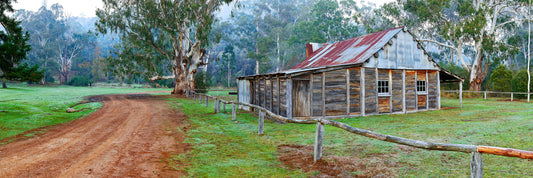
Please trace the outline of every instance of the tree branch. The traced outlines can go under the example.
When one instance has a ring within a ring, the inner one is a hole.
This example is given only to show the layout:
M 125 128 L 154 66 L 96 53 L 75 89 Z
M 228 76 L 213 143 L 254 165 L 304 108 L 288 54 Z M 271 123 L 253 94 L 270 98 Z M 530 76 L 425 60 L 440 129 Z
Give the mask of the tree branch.
M 149 78 L 151 81 L 159 80 L 164 79 L 174 79 L 176 78 L 175 75 L 170 75 L 172 76 L 156 76 Z
M 428 42 L 436 44 L 441 46 L 446 47 L 453 49 L 456 49 L 456 47 L 451 45 L 446 44 L 439 42 L 438 42 L 434 40 L 424 39 L 420 39 L 422 40 L 418 40 L 418 42 Z

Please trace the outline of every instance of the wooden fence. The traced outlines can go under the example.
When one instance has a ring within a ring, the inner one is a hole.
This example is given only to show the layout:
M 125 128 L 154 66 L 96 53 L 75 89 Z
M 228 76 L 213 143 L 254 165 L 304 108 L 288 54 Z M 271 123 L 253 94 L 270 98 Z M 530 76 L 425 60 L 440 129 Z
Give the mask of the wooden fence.
M 483 97 L 486 101 L 488 93 L 489 94 L 497 94 L 509 96 L 511 101 L 513 101 L 515 95 L 525 95 L 527 99 L 527 102 L 530 102 L 529 97 L 527 97 L 528 93 L 524 92 L 505 92 L 487 91 L 471 91 L 465 90 L 461 92 L 464 93 L 474 93 L 483 94 Z M 456 90 L 444 90 L 441 92 L 448 93 L 459 93 L 462 91 Z
M 214 103 L 215 113 L 220 112 L 221 103 L 224 107 L 222 111 L 226 112 L 226 104 L 232 104 L 232 120 L 236 120 L 236 113 L 237 105 L 247 106 L 259 112 L 258 134 L 263 134 L 264 117 L 267 115 L 273 119 L 290 123 L 303 124 L 316 124 L 316 129 L 314 149 L 314 160 L 316 161 L 320 159 L 322 155 L 322 143 L 324 132 L 324 126 L 327 125 L 333 126 L 347 131 L 352 133 L 371 138 L 404 145 L 429 150 L 435 150 L 471 153 L 471 177 L 476 178 L 483 177 L 483 168 L 482 153 L 512 157 L 516 157 L 524 159 L 533 159 L 533 151 L 520 150 L 516 149 L 487 146 L 468 145 L 460 144 L 451 144 L 428 142 L 387 135 L 353 127 L 347 124 L 340 122 L 323 118 L 314 118 L 307 120 L 288 118 L 278 115 L 260 106 L 234 101 L 227 101 L 209 95 L 192 92 L 187 92 L 186 95 L 201 103 L 205 99 L 205 106 L 208 107 L 209 99 L 210 98 L 214 99 Z

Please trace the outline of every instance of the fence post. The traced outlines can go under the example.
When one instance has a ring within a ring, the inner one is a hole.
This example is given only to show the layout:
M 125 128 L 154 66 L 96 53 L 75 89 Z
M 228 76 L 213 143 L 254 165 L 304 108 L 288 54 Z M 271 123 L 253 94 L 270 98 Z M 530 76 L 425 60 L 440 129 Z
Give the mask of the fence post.
M 471 166 L 470 164 L 471 172 L 471 178 L 482 178 L 483 176 L 483 167 L 482 154 L 478 152 L 472 152 L 471 161 Z
M 236 120 L 236 108 L 235 103 L 232 103 L 232 120 Z
M 463 91 L 461 90 L 463 90 L 463 86 L 461 85 L 463 85 L 462 81 L 463 83 L 462 79 L 461 82 L 459 84 L 459 89 L 460 87 L 459 94 L 459 107 L 462 108 L 462 95 Z
M 218 114 L 220 111 L 221 100 L 218 100 L 217 103 L 217 107 L 216 108 Z
M 324 125 L 319 121 L 318 120 L 316 127 L 315 141 L 314 150 L 314 160 L 315 162 L 319 160 L 321 160 L 320 159 L 322 155 L 322 148 L 324 129 Z
M 223 113 L 226 113 L 226 103 L 223 103 Z
M 260 110 L 259 117 L 258 132 L 259 135 L 262 135 L 263 133 L 264 123 L 264 119 L 265 113 L 261 111 Z
M 209 97 L 208 96 L 204 97 L 206 98 L 206 104 L 205 102 L 206 105 L 204 106 L 208 107 L 208 104 L 209 100 L 208 102 Z
M 218 108 L 217 110 L 218 106 L 218 98 L 215 98 L 214 107 L 215 113 L 218 113 Z
M 515 93 L 511 92 L 511 101 L 513 101 L 513 94 Z
M 201 105 L 202 99 L 202 95 L 199 95 L 199 102 Z
M 484 100 L 488 99 L 487 98 L 487 92 L 485 90 L 484 95 Z
M 197 94 L 193 93 L 193 100 L 196 101 L 196 95 Z

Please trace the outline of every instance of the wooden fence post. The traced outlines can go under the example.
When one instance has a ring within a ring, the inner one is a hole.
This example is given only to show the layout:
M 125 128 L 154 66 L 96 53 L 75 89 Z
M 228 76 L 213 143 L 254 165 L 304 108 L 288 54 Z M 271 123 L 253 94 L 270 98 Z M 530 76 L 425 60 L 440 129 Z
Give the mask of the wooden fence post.
M 193 100 L 196 101 L 196 95 L 197 94 L 193 93 Z
M 199 102 L 201 105 L 202 99 L 202 95 L 199 95 Z
M 320 159 L 322 155 L 323 133 L 324 135 L 324 125 L 319 121 L 317 122 L 315 138 L 314 153 L 314 160 L 315 162 L 319 160 L 321 160 Z
M 259 135 L 262 135 L 263 133 L 264 123 L 264 119 L 265 113 L 261 111 L 260 110 L 259 117 L 258 132 Z
M 226 113 L 226 103 L 223 103 L 223 113 Z
M 511 92 L 511 101 L 513 101 L 513 94 L 515 93 Z
M 208 106 L 209 99 L 208 101 L 209 97 L 208 96 L 204 97 L 206 98 L 206 104 L 205 102 L 206 106 L 207 108 Z
M 483 176 L 483 167 L 482 154 L 478 152 L 472 152 L 470 168 L 471 168 L 471 178 L 482 178 Z
M 459 84 L 459 89 L 460 87 L 459 94 L 459 107 L 462 108 L 462 99 L 463 87 L 463 83 L 461 79 L 461 82 Z
M 484 100 L 488 99 L 487 98 L 487 92 L 485 90 L 484 95 Z
M 232 120 L 236 120 L 236 107 L 235 103 L 232 103 Z
M 215 113 L 218 113 L 218 108 L 217 110 L 218 106 L 218 98 L 215 98 L 214 107 Z
M 220 114 L 220 106 L 222 101 L 220 100 L 218 100 L 216 109 L 218 114 L 219 112 Z

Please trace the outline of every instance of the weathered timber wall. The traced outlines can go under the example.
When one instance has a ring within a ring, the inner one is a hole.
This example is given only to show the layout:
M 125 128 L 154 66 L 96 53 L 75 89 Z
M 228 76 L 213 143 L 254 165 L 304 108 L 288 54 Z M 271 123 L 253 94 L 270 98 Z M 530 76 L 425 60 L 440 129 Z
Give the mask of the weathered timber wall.
M 310 78 L 309 80 L 310 75 L 304 75 L 306 76 L 301 76 L 292 78 L 293 81 L 292 94 L 293 117 L 306 117 L 311 116 L 310 113 L 310 107 L 311 107 L 309 95 L 310 87 Z
M 272 110 L 271 105 L 272 96 L 271 91 L 272 93 L 271 79 L 269 78 L 265 80 L 265 105 L 264 107 L 269 110 Z
M 350 115 L 357 115 L 361 114 L 361 103 L 360 99 L 361 89 L 361 84 L 360 80 L 361 76 L 361 72 L 360 68 L 350 68 L 349 71 L 350 75 L 349 80 L 350 78 Z
M 272 78 L 272 91 L 273 89 L 272 95 L 273 99 L 272 100 L 272 112 L 279 115 L 279 83 L 278 78 L 274 78 L 273 80 Z
M 377 91 L 376 70 L 371 68 L 366 68 L 365 71 L 365 77 L 364 75 L 365 83 L 365 114 L 375 114 L 378 112 L 377 103 Z
M 428 103 L 429 109 L 438 109 L 438 94 L 439 96 L 438 89 L 438 83 L 437 71 L 428 71 Z
M 325 77 L 325 107 L 327 116 L 331 116 L 346 115 L 347 100 L 346 91 L 346 69 L 337 70 L 326 72 Z
M 416 104 L 417 100 L 416 93 L 416 71 L 407 70 L 405 76 L 405 97 L 406 111 L 411 111 L 416 110 Z
M 315 116 L 321 116 L 323 115 L 323 111 L 324 103 L 322 99 L 322 89 L 323 91 L 322 84 L 322 73 L 317 73 L 319 74 L 313 74 L 312 77 L 312 88 L 313 86 L 311 99 L 312 115 Z
M 250 92 L 251 86 L 250 81 L 245 79 L 239 79 L 238 81 L 237 79 L 238 87 L 238 101 L 244 103 L 251 103 L 250 99 L 251 95 L 251 90 Z M 249 107 L 246 106 L 242 108 L 249 111 Z
M 402 92 L 403 88 L 403 82 L 402 78 L 403 74 L 403 70 L 393 70 L 391 71 L 392 83 L 391 91 L 392 107 L 392 112 L 402 112 L 403 110 L 403 96 Z
M 426 92 L 422 93 L 421 92 L 417 92 L 418 103 L 417 104 L 419 110 L 422 110 L 427 109 L 427 85 L 428 83 L 426 79 L 426 71 L 424 70 L 418 70 L 417 73 L 417 77 L 416 75 L 417 81 L 426 81 Z
M 287 79 L 280 79 L 280 115 L 286 117 L 287 115 L 287 108 L 286 95 L 287 97 L 286 89 Z

